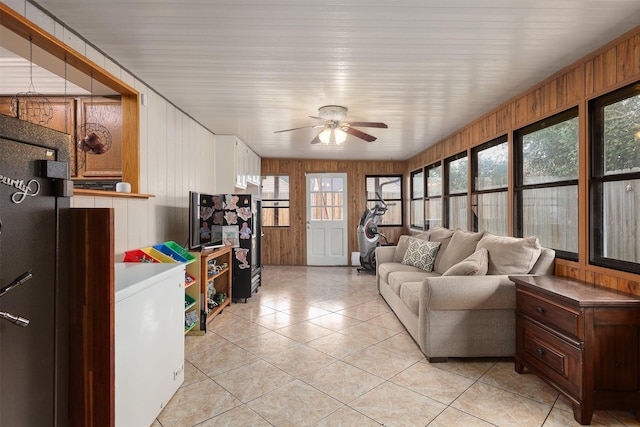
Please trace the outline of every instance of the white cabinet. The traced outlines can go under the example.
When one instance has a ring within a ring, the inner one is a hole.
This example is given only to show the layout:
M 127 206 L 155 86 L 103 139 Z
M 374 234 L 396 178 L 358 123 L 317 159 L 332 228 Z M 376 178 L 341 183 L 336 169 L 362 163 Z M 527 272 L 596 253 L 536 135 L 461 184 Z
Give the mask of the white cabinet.
M 214 141 L 214 192 L 218 194 L 230 193 L 255 192 L 251 187 L 260 187 L 260 157 L 249 148 L 244 142 L 234 135 L 216 135 Z
M 261 173 L 260 158 L 257 154 L 250 150 L 248 150 L 248 156 L 247 163 L 248 167 L 247 176 L 247 183 L 251 185 L 260 186 L 261 184 Z
M 115 263 L 115 412 L 116 426 L 149 426 L 184 381 L 184 299 L 185 265 L 162 263 Z

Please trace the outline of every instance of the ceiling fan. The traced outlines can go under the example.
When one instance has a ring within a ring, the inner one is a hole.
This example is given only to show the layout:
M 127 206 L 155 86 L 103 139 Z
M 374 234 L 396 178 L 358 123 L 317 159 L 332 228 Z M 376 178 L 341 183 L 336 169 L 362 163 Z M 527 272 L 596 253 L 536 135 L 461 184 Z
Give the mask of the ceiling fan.
M 346 107 L 335 105 L 326 105 L 318 109 L 320 116 L 309 116 L 310 118 L 322 121 L 324 123 L 276 131 L 274 133 L 286 132 L 306 128 L 323 128 L 322 131 L 309 143 L 314 144 L 320 143 L 327 144 L 333 142 L 339 145 L 345 141 L 347 134 L 349 134 L 369 142 L 375 141 L 378 138 L 354 128 L 358 127 L 389 128 L 385 123 L 377 122 L 350 122 L 344 121 L 348 111 Z

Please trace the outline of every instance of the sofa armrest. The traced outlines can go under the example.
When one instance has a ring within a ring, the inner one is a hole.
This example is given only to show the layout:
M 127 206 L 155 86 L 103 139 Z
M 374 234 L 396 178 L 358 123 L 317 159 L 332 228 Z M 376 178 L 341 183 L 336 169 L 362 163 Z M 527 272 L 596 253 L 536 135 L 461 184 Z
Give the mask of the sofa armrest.
M 388 262 L 393 262 L 396 250 L 396 246 L 379 246 L 375 249 L 376 265 Z
M 515 309 L 515 284 L 505 275 L 488 275 L 484 276 L 459 276 L 429 277 L 424 279 L 419 302 L 421 312 L 433 310 L 451 311 L 456 310 L 481 310 L 504 309 Z

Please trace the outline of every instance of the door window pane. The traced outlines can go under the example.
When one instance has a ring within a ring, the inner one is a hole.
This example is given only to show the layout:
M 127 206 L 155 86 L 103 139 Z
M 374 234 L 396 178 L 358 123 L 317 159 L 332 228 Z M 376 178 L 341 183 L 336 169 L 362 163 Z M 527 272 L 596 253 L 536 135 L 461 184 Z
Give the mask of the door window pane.
M 343 216 L 344 195 L 343 190 L 343 178 L 325 178 L 314 178 L 310 182 L 311 191 L 310 189 L 311 221 L 322 221 L 341 220 Z

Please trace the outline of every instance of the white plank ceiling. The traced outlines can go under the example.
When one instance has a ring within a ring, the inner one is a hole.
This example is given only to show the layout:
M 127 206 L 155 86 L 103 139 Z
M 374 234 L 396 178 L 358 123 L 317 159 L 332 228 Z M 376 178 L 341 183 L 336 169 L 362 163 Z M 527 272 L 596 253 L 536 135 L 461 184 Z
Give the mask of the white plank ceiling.
M 332 0 L 328 1 L 304 0 L 37 0 L 37 4 L 214 133 L 238 135 L 261 156 L 338 159 L 406 159 L 569 64 L 640 24 L 640 0 Z M 317 124 L 309 115 L 318 115 L 318 107 L 333 103 L 349 107 L 348 121 L 386 121 L 389 129 L 363 129 L 379 138 L 369 144 L 350 135 L 342 147 L 308 144 L 319 130 L 305 129 L 280 134 L 273 131 Z

